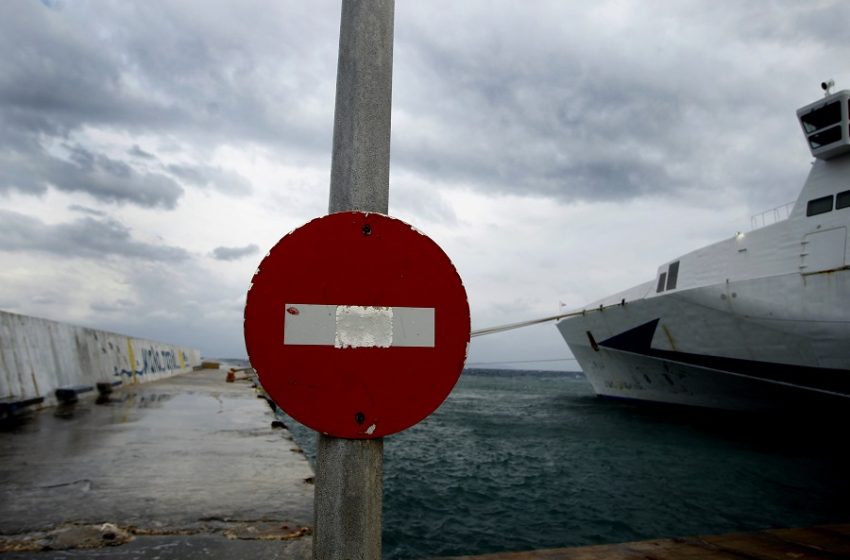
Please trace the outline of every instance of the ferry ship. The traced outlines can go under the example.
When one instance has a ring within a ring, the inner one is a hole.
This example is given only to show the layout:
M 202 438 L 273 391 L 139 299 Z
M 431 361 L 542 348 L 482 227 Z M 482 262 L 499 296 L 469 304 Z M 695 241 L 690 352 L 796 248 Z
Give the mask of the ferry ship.
M 850 89 L 831 94 L 831 83 L 822 83 L 826 96 L 796 111 L 814 162 L 798 198 L 785 219 L 691 252 L 660 265 L 654 279 L 591 304 L 558 320 L 557 327 L 598 395 L 602 396 L 713 408 L 747 410 L 776 408 L 828 402 L 850 404 L 850 270 L 848 252 L 848 224 L 850 220 Z

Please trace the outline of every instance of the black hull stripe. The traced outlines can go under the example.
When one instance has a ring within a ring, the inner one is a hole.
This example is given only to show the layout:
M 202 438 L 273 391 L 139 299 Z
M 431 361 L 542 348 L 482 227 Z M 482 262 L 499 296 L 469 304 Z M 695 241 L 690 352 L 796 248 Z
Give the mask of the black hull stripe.
M 651 342 L 660 319 L 656 319 L 614 336 L 599 343 L 599 346 L 638 354 L 658 359 L 698 366 L 742 375 L 767 381 L 792 385 L 850 396 L 850 370 L 826 368 L 750 360 L 726 357 L 655 349 L 651 348 Z

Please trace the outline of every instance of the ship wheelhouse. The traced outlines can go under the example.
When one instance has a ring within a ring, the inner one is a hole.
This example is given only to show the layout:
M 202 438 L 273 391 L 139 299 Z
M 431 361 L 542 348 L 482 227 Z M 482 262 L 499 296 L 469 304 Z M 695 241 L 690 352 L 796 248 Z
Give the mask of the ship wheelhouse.
M 850 152 L 850 90 L 843 90 L 833 94 L 829 94 L 822 99 L 798 109 L 797 115 L 804 133 L 812 155 L 817 158 L 827 160 L 844 153 Z

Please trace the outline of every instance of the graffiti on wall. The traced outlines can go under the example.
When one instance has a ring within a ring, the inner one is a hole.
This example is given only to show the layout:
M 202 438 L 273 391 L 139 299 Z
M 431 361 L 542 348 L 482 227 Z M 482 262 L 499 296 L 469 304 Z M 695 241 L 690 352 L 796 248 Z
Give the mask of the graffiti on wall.
M 185 369 L 190 361 L 185 351 L 176 351 L 172 349 L 160 349 L 150 346 L 140 349 L 134 349 L 130 339 L 127 340 L 129 362 L 131 369 L 121 369 L 115 368 L 115 376 L 121 376 L 132 377 Z
M 44 396 L 47 402 L 54 400 L 54 390 L 65 386 L 91 385 L 111 378 L 134 382 L 145 382 L 189 371 L 193 366 L 200 364 L 200 354 L 196 349 L 130 337 L 119 334 L 11 313 L 0 310 L 0 397 L 12 396 L 18 398 Z
M 177 353 L 171 350 L 157 350 L 150 348 L 142 350 L 142 374 L 149 373 L 154 373 L 178 369 L 182 366 L 178 365 Z M 185 355 L 183 359 L 185 364 Z

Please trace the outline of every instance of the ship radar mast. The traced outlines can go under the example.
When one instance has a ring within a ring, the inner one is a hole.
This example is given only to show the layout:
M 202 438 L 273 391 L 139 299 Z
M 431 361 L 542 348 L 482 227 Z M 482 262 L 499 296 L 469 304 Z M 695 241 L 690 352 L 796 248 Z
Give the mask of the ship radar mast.
M 835 82 L 831 79 L 820 84 L 825 93 L 824 98 L 798 109 L 797 114 L 812 155 L 819 159 L 827 160 L 846 153 L 850 152 L 850 90 L 844 90 L 831 94 Z

